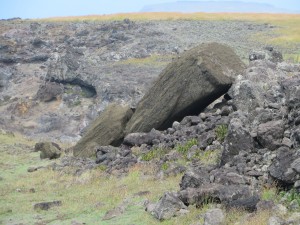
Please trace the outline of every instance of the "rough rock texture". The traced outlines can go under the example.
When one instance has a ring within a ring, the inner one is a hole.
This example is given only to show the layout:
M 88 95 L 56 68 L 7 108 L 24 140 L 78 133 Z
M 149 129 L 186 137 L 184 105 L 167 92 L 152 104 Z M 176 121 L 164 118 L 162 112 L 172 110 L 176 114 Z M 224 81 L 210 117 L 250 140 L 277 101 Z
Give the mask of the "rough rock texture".
M 36 143 L 34 151 L 35 149 L 36 153 L 38 151 L 40 151 L 40 158 L 43 159 L 49 158 L 50 159 L 55 159 L 59 158 L 62 152 L 60 147 L 55 143 L 49 142 L 38 142 L 40 143 Z
M 243 123 L 240 118 L 233 118 L 230 122 L 227 135 L 226 140 L 224 144 L 224 150 L 222 156 L 222 162 L 220 163 L 224 164 L 228 162 L 232 159 L 233 156 L 237 155 L 241 151 L 252 152 L 254 148 L 254 141 L 249 132 L 247 128 L 244 127 Z
M 162 220 L 169 219 L 174 216 L 175 216 L 177 212 L 178 212 L 182 209 L 186 209 L 187 207 L 178 197 L 176 193 L 168 192 L 163 195 L 163 196 L 156 205 L 153 211 L 151 212 L 157 219 Z
M 132 115 L 132 110 L 127 106 L 124 107 L 117 104 L 112 104 L 107 107 L 105 111 L 93 122 L 86 133 L 78 143 L 73 147 L 74 156 L 94 157 L 96 153 L 95 147 L 99 145 L 101 146 L 112 145 L 117 146 L 121 144 L 124 137 L 124 131 L 126 124 Z
M 139 103 L 133 116 L 126 127 L 126 133 L 141 132 L 149 132 L 152 128 L 159 129 L 165 129 L 171 126 L 174 121 L 182 120 L 185 115 L 194 115 L 198 114 L 208 105 L 227 92 L 231 85 L 234 77 L 243 71 L 244 65 L 234 52 L 229 47 L 215 43 L 210 43 L 201 45 L 183 54 L 166 68 L 159 77 L 152 88 L 148 92 Z
M 257 137 L 259 142 L 262 146 L 267 148 L 271 150 L 275 150 L 276 148 L 280 147 L 283 136 L 284 130 L 284 122 L 281 120 L 277 120 L 279 121 L 270 121 L 266 123 L 260 124 L 258 127 L 257 133 Z
M 225 216 L 221 209 L 211 209 L 207 211 L 204 216 L 204 225 L 222 225 L 224 224 Z
M 277 157 L 274 160 L 272 164 L 269 168 L 270 175 L 274 178 L 284 186 L 291 186 L 296 182 L 297 178 L 296 174 L 300 173 L 296 170 L 298 169 L 297 162 L 298 161 L 300 156 L 294 151 L 286 147 L 282 147 L 278 149 Z M 298 178 L 299 180 L 299 176 L 298 174 Z

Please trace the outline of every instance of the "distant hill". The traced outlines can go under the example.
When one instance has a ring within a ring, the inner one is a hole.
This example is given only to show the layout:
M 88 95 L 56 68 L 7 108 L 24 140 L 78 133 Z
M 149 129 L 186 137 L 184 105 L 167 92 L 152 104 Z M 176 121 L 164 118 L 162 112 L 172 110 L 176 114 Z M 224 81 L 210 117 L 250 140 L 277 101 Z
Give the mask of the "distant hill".
M 165 3 L 160 4 L 150 5 L 144 6 L 141 11 L 144 12 L 242 12 L 249 13 L 253 12 L 260 13 L 300 13 L 295 11 L 295 12 L 285 9 L 277 8 L 270 4 L 262 3 L 256 3 L 236 1 L 221 1 L 216 2 L 210 1 L 203 1 L 199 2 L 195 1 L 179 1 L 175 2 Z

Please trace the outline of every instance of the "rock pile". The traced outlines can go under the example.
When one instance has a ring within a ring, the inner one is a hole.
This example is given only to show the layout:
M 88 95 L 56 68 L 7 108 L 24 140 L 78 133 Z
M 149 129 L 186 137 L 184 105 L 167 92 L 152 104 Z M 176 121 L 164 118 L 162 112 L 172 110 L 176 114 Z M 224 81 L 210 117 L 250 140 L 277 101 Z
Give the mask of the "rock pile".
M 169 193 L 150 209 L 151 213 L 159 219 L 165 219 L 175 215 L 186 206 L 193 204 L 200 206 L 205 203 L 208 199 L 213 202 L 221 203 L 229 208 L 243 208 L 249 211 L 256 211 L 261 189 L 264 185 L 272 185 L 276 183 L 282 187 L 300 189 L 300 157 L 299 153 L 300 139 L 299 124 L 300 90 L 300 65 L 295 65 L 284 63 L 276 63 L 266 60 L 257 60 L 250 63 L 243 75 L 238 76 L 228 93 L 198 115 L 185 117 L 181 122 L 173 122 L 172 126 L 166 130 L 160 131 L 153 129 L 147 133 L 131 133 L 126 136 L 122 145 L 114 150 L 114 154 L 107 150 L 98 155 L 98 162 L 106 165 L 109 171 L 116 170 L 117 165 L 121 165 L 123 159 L 141 162 L 155 159 L 160 174 L 167 175 L 179 173 L 185 171 L 180 184 L 180 191 L 176 193 Z M 188 166 L 179 164 L 180 158 L 189 162 Z M 122 157 L 117 155 L 126 150 L 127 157 Z M 103 155 L 107 155 L 107 161 L 103 160 Z

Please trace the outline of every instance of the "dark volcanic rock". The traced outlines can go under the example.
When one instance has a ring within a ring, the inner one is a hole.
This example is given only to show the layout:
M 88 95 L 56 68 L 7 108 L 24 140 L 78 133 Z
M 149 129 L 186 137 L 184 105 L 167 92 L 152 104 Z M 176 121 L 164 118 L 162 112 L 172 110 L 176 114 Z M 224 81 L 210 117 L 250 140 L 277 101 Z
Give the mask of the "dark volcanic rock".
M 258 196 L 250 196 L 250 197 L 243 199 L 237 199 L 227 203 L 226 206 L 228 208 L 233 208 L 246 210 L 250 212 L 252 212 L 256 211 L 257 207 L 257 204 L 259 201 L 260 200 Z
M 154 85 L 143 98 L 139 103 L 133 116 L 126 127 L 126 133 L 141 132 L 149 132 L 152 128 L 159 129 L 164 129 L 170 127 L 174 121 L 180 121 L 184 116 L 197 114 L 209 104 L 222 95 L 225 94 L 232 84 L 233 77 L 243 71 L 244 65 L 241 61 L 229 47 L 215 43 L 201 45 L 183 54 L 166 68 L 159 77 Z
M 98 146 L 106 146 L 108 145 L 117 146 L 121 144 L 123 140 L 124 136 L 124 131 L 126 124 L 132 115 L 132 110 L 127 106 L 124 107 L 120 105 L 116 104 L 110 104 L 105 110 L 91 125 L 86 133 L 73 148 L 74 156 L 91 157 L 95 156 L 96 152 L 95 147 Z
M 278 151 L 277 156 L 269 168 L 270 175 L 278 181 L 280 182 L 280 185 L 286 186 L 290 186 L 296 181 L 296 177 L 297 173 L 291 166 L 296 167 L 297 164 L 295 162 L 297 159 L 296 155 L 295 157 L 295 152 L 286 147 L 281 147 Z
M 194 204 L 197 206 L 201 206 L 207 202 L 208 201 L 215 202 L 219 203 L 219 202 L 223 203 L 228 204 L 228 203 L 238 199 L 247 199 L 253 196 L 249 187 L 250 186 L 242 185 L 224 185 L 218 184 L 212 183 L 214 184 L 208 184 L 204 185 L 199 188 L 188 188 L 179 192 L 179 198 L 187 205 Z

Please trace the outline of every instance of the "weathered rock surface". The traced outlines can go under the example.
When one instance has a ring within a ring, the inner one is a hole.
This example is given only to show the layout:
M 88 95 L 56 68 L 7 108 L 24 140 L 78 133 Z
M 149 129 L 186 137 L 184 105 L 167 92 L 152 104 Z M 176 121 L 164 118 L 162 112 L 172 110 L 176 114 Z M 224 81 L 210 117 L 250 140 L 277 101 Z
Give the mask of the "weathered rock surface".
M 204 216 L 204 225 L 222 225 L 224 224 L 225 216 L 221 209 L 211 209 L 207 211 Z
M 55 159 L 59 158 L 62 152 L 60 147 L 55 143 L 49 142 L 38 142 L 40 143 L 36 143 L 34 151 L 40 151 L 40 158 L 43 159 L 49 158 L 50 159 Z
M 163 195 L 163 196 L 158 202 L 155 207 L 153 211 L 151 212 L 157 219 L 162 220 L 169 219 L 174 216 L 182 209 L 186 209 L 187 207 L 178 197 L 176 193 L 168 192 Z
M 141 132 L 149 132 L 152 128 L 159 129 L 165 129 L 171 126 L 174 121 L 182 120 L 185 115 L 194 115 L 198 114 L 209 104 L 227 92 L 231 85 L 234 77 L 243 71 L 244 65 L 233 51 L 229 47 L 215 43 L 201 45 L 185 53 L 169 65 L 162 73 L 154 85 L 143 98 L 139 103 L 133 116 L 126 127 L 126 133 Z
M 127 106 L 121 106 L 117 104 L 112 104 L 107 107 L 105 111 L 93 122 L 86 133 L 78 143 L 74 146 L 73 150 L 74 156 L 89 157 L 94 157 L 96 153 L 96 146 L 103 146 L 110 145 L 117 146 L 121 144 L 123 140 L 124 136 L 124 130 L 126 125 L 128 121 L 132 115 L 132 110 Z
M 220 163 L 224 164 L 232 160 L 233 156 L 238 155 L 239 152 L 242 151 L 248 152 L 252 152 L 254 148 L 254 141 L 250 134 L 248 129 L 247 129 L 243 123 L 240 118 L 233 118 L 230 122 L 227 135 L 225 138 L 224 149 L 222 156 L 222 162 Z

